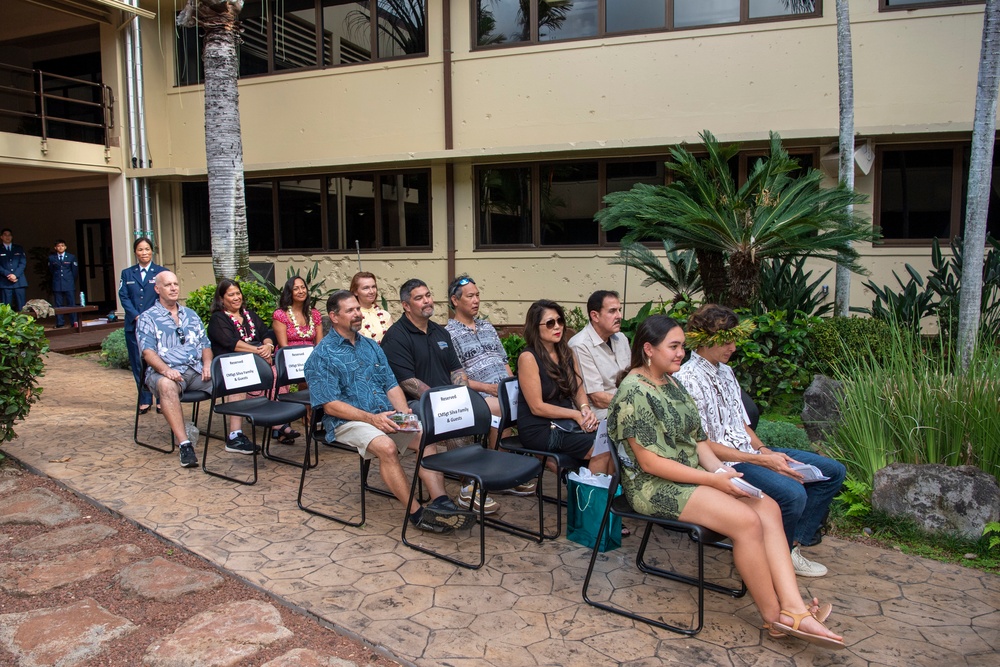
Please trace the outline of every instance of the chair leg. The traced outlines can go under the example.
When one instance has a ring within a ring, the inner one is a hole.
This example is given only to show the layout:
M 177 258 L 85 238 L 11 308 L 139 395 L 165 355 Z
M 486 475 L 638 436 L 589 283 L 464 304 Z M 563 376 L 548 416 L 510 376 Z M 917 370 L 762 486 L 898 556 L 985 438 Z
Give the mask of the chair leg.
M 253 476 L 250 480 L 236 478 L 207 469 L 207 464 L 209 444 L 209 439 L 216 436 L 210 436 L 212 419 L 214 414 L 214 402 L 211 407 L 205 437 L 205 443 L 202 460 L 202 470 L 208 475 L 245 485 L 253 485 L 257 483 L 258 479 L 258 453 L 256 447 L 252 455 L 253 461 Z M 249 418 L 254 443 L 256 443 L 256 424 Z M 223 426 L 225 426 L 225 421 L 226 415 L 219 415 L 223 417 Z M 265 439 L 270 436 L 270 432 L 265 432 Z
M 172 454 L 176 448 L 172 430 L 170 434 L 170 448 L 158 447 L 149 443 L 139 440 L 139 410 L 141 399 L 141 393 L 137 395 L 136 404 L 134 426 L 133 439 L 136 444 L 152 450 L 167 454 Z
M 328 513 L 322 512 L 304 504 L 302 499 L 307 471 L 313 466 L 309 466 L 310 452 L 308 446 L 305 452 L 300 479 L 297 500 L 297 504 L 300 509 L 310 514 L 328 519 L 347 526 L 359 527 L 364 525 L 366 518 L 366 500 L 365 496 L 366 482 L 370 462 L 359 455 L 361 484 L 361 512 L 360 519 L 355 522 L 340 518 Z M 318 449 L 316 462 L 318 466 Z
M 409 508 L 412 504 L 416 493 L 420 461 L 418 460 L 415 469 L 409 497 L 404 512 L 404 519 L 401 537 L 403 543 L 413 549 L 469 569 L 479 569 L 485 564 L 485 503 L 481 503 L 479 513 L 480 537 L 480 558 L 479 563 L 475 564 L 441 553 L 417 543 L 412 542 L 407 539 L 407 530 L 411 527 L 409 517 Z M 481 485 L 481 480 L 475 478 L 473 494 L 474 499 L 476 491 Z
M 748 592 L 743 581 L 738 589 L 711 582 L 705 582 L 702 572 L 703 566 L 703 545 L 711 546 L 721 549 L 731 551 L 731 545 L 715 542 L 709 542 L 705 543 L 702 535 L 694 531 L 687 531 L 671 530 L 671 532 L 685 532 L 695 542 L 699 545 L 699 575 L 697 579 L 671 570 L 666 570 L 648 564 L 645 560 L 645 553 L 652 528 L 654 524 L 648 522 L 636 558 L 637 568 L 642 572 L 694 586 L 702 586 L 709 590 L 736 598 L 742 597 Z

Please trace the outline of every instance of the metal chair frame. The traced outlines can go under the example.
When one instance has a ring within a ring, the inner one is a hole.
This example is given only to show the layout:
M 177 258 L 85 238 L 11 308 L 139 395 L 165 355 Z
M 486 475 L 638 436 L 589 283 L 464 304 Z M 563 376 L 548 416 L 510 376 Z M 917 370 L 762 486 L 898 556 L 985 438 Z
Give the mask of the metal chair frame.
M 152 444 L 139 440 L 139 423 L 141 400 L 141 392 L 138 392 L 136 399 L 133 439 L 136 444 L 162 453 L 171 454 L 176 450 L 176 440 L 170 428 L 170 445 L 169 449 L 156 446 Z M 201 402 L 211 400 L 211 394 L 200 391 L 184 391 L 180 397 L 180 402 L 192 404 L 192 422 L 197 424 Z M 140 370 L 140 378 L 145 382 L 146 373 L 148 365 L 143 359 Z
M 690 636 L 698 634 L 704 626 L 704 593 L 706 589 L 736 598 L 743 597 L 747 591 L 745 583 L 741 581 L 740 588 L 732 588 L 704 580 L 704 546 L 708 546 L 732 551 L 732 546 L 724 541 L 726 537 L 697 524 L 657 517 L 640 513 L 633 509 L 624 495 L 614 496 L 621 478 L 620 454 L 614 444 L 611 448 L 613 467 L 613 477 L 609 488 L 607 507 L 603 516 L 599 534 L 606 530 L 612 512 L 621 517 L 647 522 L 636 557 L 636 566 L 641 572 L 697 587 L 697 624 L 692 627 L 675 626 L 656 619 L 650 618 L 611 604 L 593 600 L 589 595 L 589 588 L 598 554 L 599 542 L 593 549 L 582 589 L 583 600 L 589 605 L 670 631 Z M 645 553 L 654 524 L 668 531 L 686 534 L 697 546 L 698 575 L 694 577 L 671 570 L 665 570 L 648 564 L 645 560 Z

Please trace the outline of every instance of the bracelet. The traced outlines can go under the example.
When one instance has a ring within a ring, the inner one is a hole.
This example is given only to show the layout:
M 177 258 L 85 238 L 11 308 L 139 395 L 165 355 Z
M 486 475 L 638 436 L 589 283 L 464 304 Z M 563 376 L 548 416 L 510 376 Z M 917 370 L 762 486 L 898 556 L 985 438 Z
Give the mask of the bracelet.
M 581 411 L 585 408 L 589 410 L 590 410 L 590 405 L 585 403 L 579 407 L 580 412 Z

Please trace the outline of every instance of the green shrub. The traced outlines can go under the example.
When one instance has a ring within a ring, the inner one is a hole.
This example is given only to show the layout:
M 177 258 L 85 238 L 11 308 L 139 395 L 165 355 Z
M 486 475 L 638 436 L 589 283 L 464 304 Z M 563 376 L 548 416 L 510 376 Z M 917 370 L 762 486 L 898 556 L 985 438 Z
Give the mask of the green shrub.
M 44 334 L 44 327 L 27 314 L 15 312 L 11 307 L 0 303 L 0 444 L 16 437 L 14 424 L 28 415 L 31 405 L 41 396 L 42 388 L 37 386 L 38 380 L 44 373 L 43 355 L 49 351 L 49 343 Z
M 253 281 L 238 281 L 243 294 L 245 307 L 257 314 L 269 328 L 271 326 L 273 313 L 277 306 L 277 298 L 265 287 Z M 206 285 L 191 292 L 187 297 L 185 305 L 195 311 L 207 327 L 210 317 L 210 310 L 216 289 L 216 285 Z
M 841 417 L 827 445 L 830 452 L 847 466 L 849 477 L 871 485 L 875 472 L 893 462 L 920 464 L 974 465 L 994 476 L 1000 476 L 1000 410 L 996 407 L 1000 392 L 1000 348 L 991 341 L 981 340 L 966 373 L 960 372 L 957 359 L 945 341 L 935 348 L 926 345 L 910 330 L 892 327 L 886 352 L 881 360 L 862 352 L 842 356 L 834 366 L 834 376 L 843 383 L 839 398 Z
M 808 315 L 823 316 L 829 313 L 833 307 L 832 301 L 827 300 L 820 287 L 831 271 L 825 271 L 819 278 L 811 282 L 812 272 L 805 270 L 806 256 L 769 259 L 761 263 L 760 299 L 753 310 L 758 313 L 781 310 L 793 319 L 800 312 Z
M 772 421 L 761 419 L 755 432 L 764 444 L 771 448 L 778 448 L 793 449 L 805 451 L 812 451 L 808 438 L 804 430 L 788 422 Z
M 517 361 L 519 354 L 523 351 L 526 346 L 526 342 L 523 336 L 513 333 L 501 338 L 501 342 L 507 354 L 509 364 L 513 373 L 516 377 L 517 371 Z
M 797 402 L 811 381 L 816 367 L 809 353 L 809 331 L 821 319 L 798 313 L 791 319 L 781 310 L 756 315 L 749 315 L 745 312 L 740 313 L 741 317 L 753 321 L 757 326 L 749 339 L 737 343 L 738 356 L 732 362 L 737 377 L 745 389 L 763 411 L 777 403 Z
M 884 320 L 873 318 L 845 317 L 824 318 L 810 329 L 811 352 L 817 363 L 819 371 L 828 374 L 836 363 L 846 354 L 868 354 L 878 361 L 883 359 L 890 345 L 890 324 Z
M 576 332 L 578 332 L 585 328 L 589 323 L 589 319 L 588 315 L 584 313 L 582 307 L 578 306 L 566 312 L 566 326 Z
M 317 281 L 319 271 L 318 262 L 314 262 L 313 267 L 305 271 L 305 275 L 301 275 L 302 269 L 289 266 L 286 271 L 285 283 L 294 276 L 302 278 L 306 285 L 310 300 L 310 307 L 315 308 L 317 303 L 321 305 L 320 310 L 324 310 L 326 300 L 334 290 L 323 290 L 326 278 Z M 277 285 L 250 268 L 254 281 L 265 288 L 273 297 L 275 304 L 279 302 L 284 283 Z M 382 308 L 387 311 L 388 309 L 385 297 L 382 294 Z M 270 317 L 266 320 L 270 323 Z
M 124 329 L 116 329 L 103 340 L 101 346 L 101 350 L 102 363 L 109 368 L 130 369 L 130 362 L 127 349 Z

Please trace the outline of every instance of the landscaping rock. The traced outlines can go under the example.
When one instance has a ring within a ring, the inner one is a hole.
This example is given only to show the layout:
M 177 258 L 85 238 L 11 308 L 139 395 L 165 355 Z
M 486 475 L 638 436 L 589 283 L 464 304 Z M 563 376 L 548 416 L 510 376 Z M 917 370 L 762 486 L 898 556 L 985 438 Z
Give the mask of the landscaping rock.
M 312 650 L 299 648 L 293 650 L 266 663 L 260 667 L 357 667 L 357 663 L 334 657 L 322 655 Z
M 63 501 L 51 491 L 43 488 L 35 488 L 26 492 L 10 496 L 0 501 L 0 524 L 39 524 L 49 526 L 55 526 L 77 518 L 81 515 L 76 507 L 69 503 Z
M 136 545 L 126 544 L 108 548 L 103 548 L 60 555 L 41 562 L 24 562 L 0 563 L 0 589 L 19 595 L 33 595 L 85 580 L 107 571 L 118 568 L 134 559 L 141 551 Z
M 213 572 L 190 568 L 158 556 L 153 558 L 131 564 L 123 569 L 115 578 L 124 590 L 142 597 L 162 601 L 166 601 L 187 593 L 217 587 L 223 582 L 223 577 Z
M 1000 486 L 994 477 L 973 466 L 948 466 L 940 464 L 919 465 L 895 463 L 875 472 L 872 495 L 872 507 L 890 515 L 910 518 L 926 531 L 960 535 L 970 539 L 981 538 L 986 523 L 1000 518 Z
M 810 442 L 818 442 L 825 439 L 840 419 L 840 412 L 837 399 L 842 383 L 824 375 L 816 374 L 803 397 L 804 406 L 801 417 Z
M 37 555 L 62 552 L 69 548 L 93 544 L 118 533 L 115 529 L 103 524 L 82 524 L 57 530 L 31 538 L 15 546 L 11 552 L 13 556 L 18 557 L 36 554 Z

